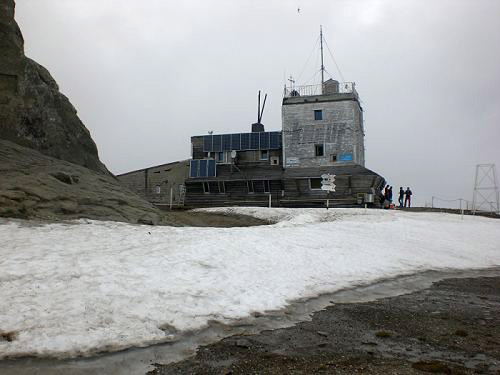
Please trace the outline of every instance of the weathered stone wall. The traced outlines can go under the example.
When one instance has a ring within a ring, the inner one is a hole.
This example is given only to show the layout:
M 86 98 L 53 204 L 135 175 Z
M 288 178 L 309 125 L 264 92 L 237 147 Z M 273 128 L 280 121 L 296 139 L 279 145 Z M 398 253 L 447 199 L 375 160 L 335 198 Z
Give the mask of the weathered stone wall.
M 180 197 L 180 189 L 189 173 L 189 160 L 185 160 L 161 165 L 148 168 L 119 175 L 117 177 L 121 184 L 148 201 L 155 204 L 170 204 L 170 192 L 172 188 L 173 205 L 178 205 Z
M 350 162 L 365 166 L 364 152 L 364 137 L 362 111 L 357 101 L 353 100 L 306 102 L 302 100 L 292 104 L 286 104 L 282 106 L 283 139 L 283 146 L 285 162 L 285 167 L 307 167 L 337 165 Z M 324 156 L 315 156 L 315 147 L 318 143 L 324 145 Z M 322 110 L 322 120 L 315 120 L 314 110 Z M 342 156 L 352 154 L 352 161 L 342 161 Z M 332 155 L 337 155 L 337 162 L 332 161 Z

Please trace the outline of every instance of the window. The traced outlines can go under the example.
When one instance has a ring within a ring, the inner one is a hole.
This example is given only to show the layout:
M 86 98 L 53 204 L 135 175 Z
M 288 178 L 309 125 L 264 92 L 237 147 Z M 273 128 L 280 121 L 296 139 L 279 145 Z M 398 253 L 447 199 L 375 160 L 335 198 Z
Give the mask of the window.
M 161 192 L 161 186 L 160 185 L 156 185 L 156 194 L 160 194 Z
M 279 165 L 279 157 L 275 156 L 274 156 L 270 158 L 271 164 L 274 165 Z
M 224 181 L 219 181 L 219 191 L 220 193 L 224 193 L 226 192 L 225 183 Z
M 268 150 L 261 150 L 260 153 L 260 160 L 268 160 L 269 153 Z
M 313 190 L 317 190 L 321 189 L 322 183 L 321 184 L 322 180 L 321 178 L 310 178 L 309 181 L 310 185 L 310 189 Z
M 254 193 L 254 188 L 253 181 L 247 181 L 247 185 L 248 193 Z
M 315 147 L 315 155 L 316 157 L 320 156 L 324 156 L 324 145 L 320 144 L 316 144 Z
M 335 154 L 331 154 L 331 162 L 336 162 L 337 160 L 337 155 Z
M 270 193 L 270 182 L 269 180 L 265 180 L 263 181 L 264 185 L 264 193 Z
M 322 120 L 323 118 L 322 114 L 322 110 L 314 110 L 314 119 L 317 120 Z
M 225 156 L 224 152 L 217 152 L 217 162 L 224 163 L 225 161 Z
M 203 192 L 206 193 L 210 193 L 210 187 L 208 182 L 203 182 Z

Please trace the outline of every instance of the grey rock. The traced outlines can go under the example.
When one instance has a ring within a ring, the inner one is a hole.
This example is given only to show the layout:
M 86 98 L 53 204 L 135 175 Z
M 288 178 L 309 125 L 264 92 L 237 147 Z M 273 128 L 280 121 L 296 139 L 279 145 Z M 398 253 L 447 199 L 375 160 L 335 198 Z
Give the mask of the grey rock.
M 35 150 L 18 145 L 9 141 L 0 140 L 0 216 L 31 219 L 61 220 L 82 218 L 119 221 L 142 224 L 173 224 L 165 213 L 159 210 L 122 186 L 114 176 L 103 174 L 75 164 L 44 155 Z
M 43 154 L 74 163 L 105 174 L 109 174 L 107 168 L 100 162 L 96 145 L 92 139 L 88 130 L 78 117 L 77 112 L 66 96 L 59 92 L 59 87 L 47 69 L 25 56 L 24 51 L 24 39 L 14 17 L 15 4 L 13 0 L 0 0 L 0 138 L 37 150 Z
M 252 345 L 251 344 L 248 340 L 244 339 L 239 339 L 235 341 L 235 346 L 242 348 L 248 348 Z

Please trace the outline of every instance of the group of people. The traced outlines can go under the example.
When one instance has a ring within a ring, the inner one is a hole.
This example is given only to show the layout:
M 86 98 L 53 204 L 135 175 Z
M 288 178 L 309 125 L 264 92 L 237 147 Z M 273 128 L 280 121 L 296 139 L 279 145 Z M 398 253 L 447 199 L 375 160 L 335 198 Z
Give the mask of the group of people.
M 411 207 L 411 200 L 412 192 L 408 186 L 406 190 L 405 190 L 401 187 L 400 186 L 399 196 L 398 203 L 399 201 L 399 206 L 400 208 L 405 207 Z M 393 197 L 392 186 L 386 185 L 385 189 L 384 190 L 384 199 L 387 204 L 388 208 L 391 205 Z M 384 208 L 386 206 L 385 202 L 384 204 Z

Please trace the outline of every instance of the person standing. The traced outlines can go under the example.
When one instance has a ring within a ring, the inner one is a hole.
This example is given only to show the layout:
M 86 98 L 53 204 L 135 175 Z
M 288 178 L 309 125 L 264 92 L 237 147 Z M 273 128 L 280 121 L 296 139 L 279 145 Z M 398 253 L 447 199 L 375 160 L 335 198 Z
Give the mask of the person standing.
M 409 209 L 411 206 L 411 200 L 412 192 L 408 186 L 405 192 L 405 198 L 404 207 L 406 207 L 408 203 L 408 207 Z
M 390 185 L 388 192 L 388 197 L 389 203 L 392 203 L 393 197 L 392 185 L 391 187 Z
M 399 196 L 399 200 L 398 198 L 399 203 L 399 207 L 402 208 L 403 206 L 405 192 L 402 187 L 400 187 Z

